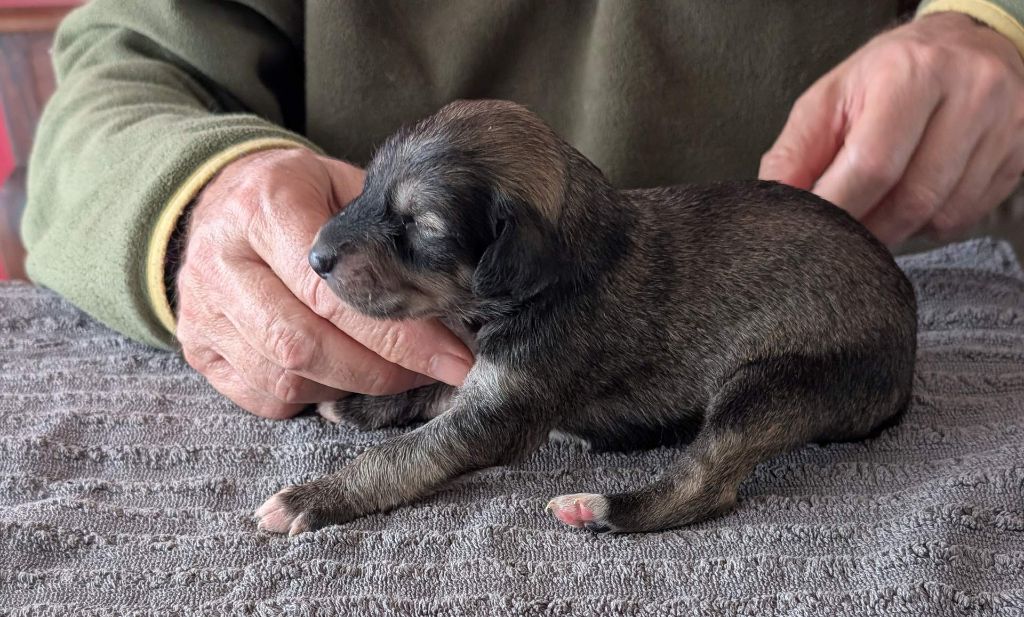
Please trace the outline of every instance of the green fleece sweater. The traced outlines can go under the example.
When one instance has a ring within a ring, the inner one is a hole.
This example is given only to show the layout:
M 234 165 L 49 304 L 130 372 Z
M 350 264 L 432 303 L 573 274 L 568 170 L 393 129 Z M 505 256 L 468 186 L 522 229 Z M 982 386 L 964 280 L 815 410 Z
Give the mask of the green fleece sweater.
M 29 200 L 23 223 L 29 273 L 35 282 L 53 288 L 99 320 L 132 337 L 153 345 L 173 346 L 173 324 L 164 290 L 164 254 L 177 217 L 206 181 L 233 158 L 260 148 L 302 143 L 361 165 L 388 134 L 457 98 L 504 98 L 527 104 L 624 188 L 756 176 L 760 154 L 772 144 L 795 98 L 817 78 L 894 20 L 906 2 L 717 0 L 663 1 L 439 0 L 333 0 L 145 1 L 93 0 L 67 18 L 57 33 L 54 56 L 59 85 L 41 120 L 29 171 Z M 1024 51 L 1024 0 L 934 0 L 924 9 L 966 11 L 1005 33 Z

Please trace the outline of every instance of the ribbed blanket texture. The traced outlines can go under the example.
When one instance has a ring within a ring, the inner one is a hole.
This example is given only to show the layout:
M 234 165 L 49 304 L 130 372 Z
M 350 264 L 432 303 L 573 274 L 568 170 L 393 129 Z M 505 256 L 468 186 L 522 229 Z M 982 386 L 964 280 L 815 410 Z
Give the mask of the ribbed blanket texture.
M 1024 613 L 1024 275 L 1007 245 L 983 239 L 899 259 L 917 289 L 920 308 L 919 356 L 912 404 L 901 424 L 866 442 L 806 446 L 761 465 L 743 485 L 736 510 L 716 520 L 662 533 L 600 536 L 562 526 L 542 511 L 548 498 L 564 493 L 617 491 L 646 484 L 675 458 L 677 449 L 608 454 L 590 453 L 570 444 L 550 444 L 521 464 L 474 473 L 421 503 L 289 539 L 256 531 L 250 513 L 279 487 L 328 474 L 365 449 L 402 429 L 362 433 L 306 415 L 287 421 L 266 421 L 243 412 L 217 394 L 177 356 L 131 342 L 98 324 L 49 291 L 23 284 L 0 284 L 0 615 L 296 614 L 301 615 L 551 615 L 1019 615 Z

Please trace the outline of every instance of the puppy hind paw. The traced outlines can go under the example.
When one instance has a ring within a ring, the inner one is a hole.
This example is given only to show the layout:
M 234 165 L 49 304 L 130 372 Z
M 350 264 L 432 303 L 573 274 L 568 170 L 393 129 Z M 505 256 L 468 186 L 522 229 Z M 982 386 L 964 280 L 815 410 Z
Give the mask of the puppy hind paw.
M 615 530 L 607 521 L 608 509 L 608 501 L 603 495 L 582 493 L 556 497 L 549 501 L 545 509 L 562 522 L 573 527 L 582 528 L 595 533 L 601 533 Z
M 385 396 L 350 395 L 337 401 L 323 402 L 316 405 L 316 412 L 327 421 L 334 424 L 344 424 L 362 430 L 376 430 L 381 428 L 403 424 L 409 404 L 408 395 L 404 394 Z
M 375 417 L 368 408 L 374 399 L 369 398 L 362 395 L 352 395 L 336 401 L 323 402 L 316 404 L 316 413 L 332 424 L 343 424 L 354 427 L 360 430 L 373 430 L 385 426 L 387 422 Z

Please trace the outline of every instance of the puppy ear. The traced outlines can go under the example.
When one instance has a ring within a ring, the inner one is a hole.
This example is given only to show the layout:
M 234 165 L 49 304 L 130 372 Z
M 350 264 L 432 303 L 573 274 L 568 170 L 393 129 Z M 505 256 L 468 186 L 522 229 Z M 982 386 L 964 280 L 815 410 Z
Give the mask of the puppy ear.
M 511 298 L 517 300 L 525 300 L 537 294 L 555 280 L 557 273 L 554 245 L 555 238 L 548 225 L 532 207 L 503 193 L 495 194 L 491 207 L 490 219 L 494 240 L 482 254 L 475 271 L 472 286 L 473 293 L 480 298 Z

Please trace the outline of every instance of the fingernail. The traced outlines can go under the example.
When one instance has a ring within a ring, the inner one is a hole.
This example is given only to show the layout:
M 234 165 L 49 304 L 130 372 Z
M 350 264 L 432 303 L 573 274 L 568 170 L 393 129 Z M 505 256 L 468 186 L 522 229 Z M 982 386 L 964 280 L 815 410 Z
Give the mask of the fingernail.
M 442 353 L 435 356 L 430 360 L 428 371 L 431 377 L 450 385 L 461 386 L 465 378 L 471 367 L 467 361 L 457 356 Z

